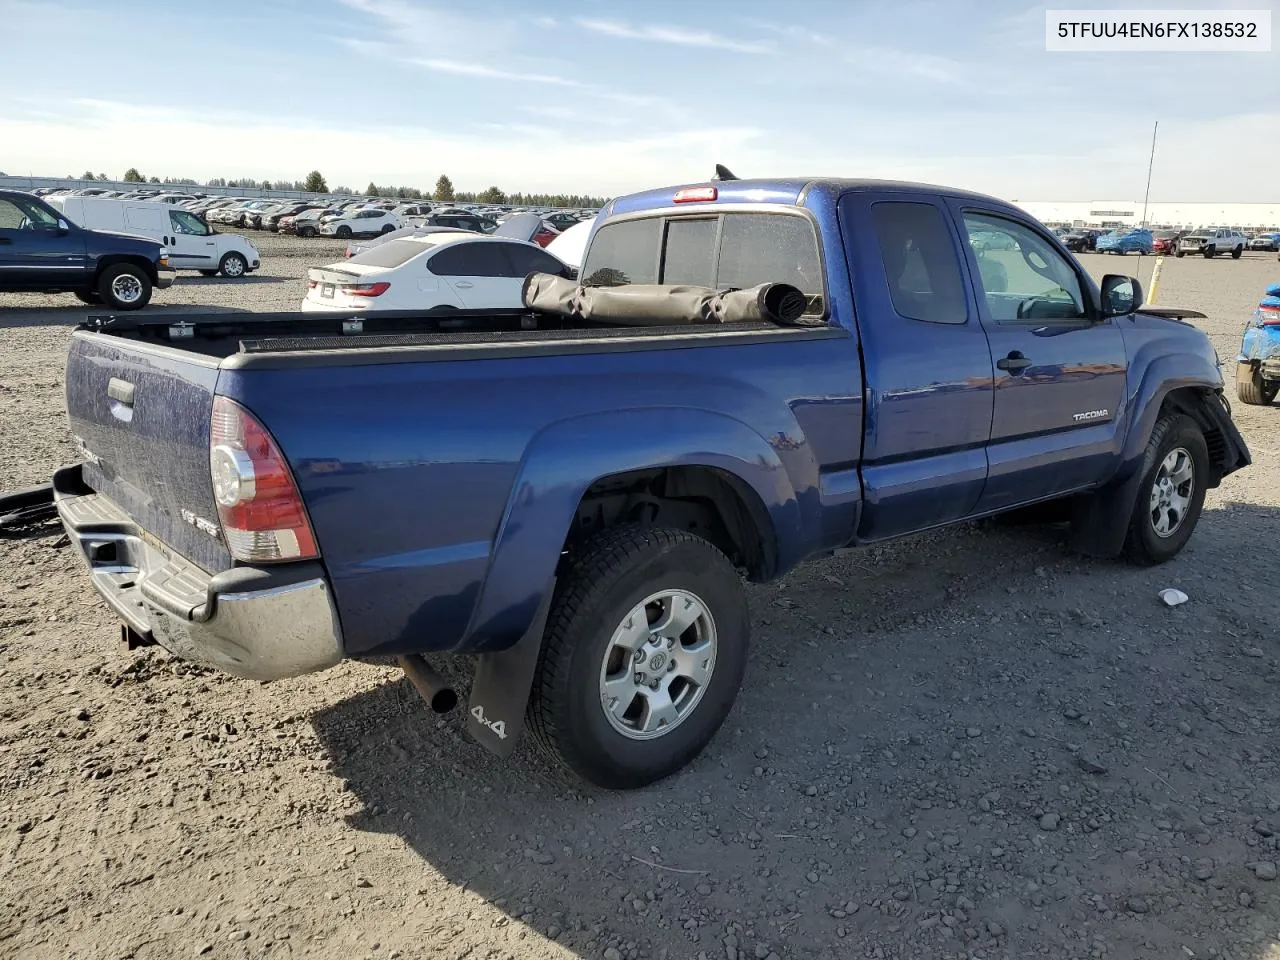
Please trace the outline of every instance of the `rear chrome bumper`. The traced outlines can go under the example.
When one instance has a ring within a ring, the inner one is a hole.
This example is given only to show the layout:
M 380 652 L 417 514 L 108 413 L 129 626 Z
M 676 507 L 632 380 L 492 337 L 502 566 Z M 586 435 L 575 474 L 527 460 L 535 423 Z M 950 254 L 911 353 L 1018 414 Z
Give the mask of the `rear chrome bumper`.
M 117 505 L 84 485 L 79 465 L 61 469 L 54 476 L 54 499 L 62 525 L 88 567 L 94 588 L 132 631 L 154 641 L 176 655 L 245 679 L 268 681 L 310 673 L 335 665 L 343 656 L 341 629 L 331 592 L 320 563 L 306 562 L 264 568 L 238 567 L 212 576 L 144 534 Z

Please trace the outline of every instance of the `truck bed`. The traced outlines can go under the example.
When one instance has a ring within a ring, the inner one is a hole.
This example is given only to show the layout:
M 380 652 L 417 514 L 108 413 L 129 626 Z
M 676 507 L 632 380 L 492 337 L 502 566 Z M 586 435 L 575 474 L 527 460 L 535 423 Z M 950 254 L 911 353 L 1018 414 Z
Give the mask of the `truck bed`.
M 708 339 L 750 340 L 761 337 L 842 334 L 826 325 L 782 327 L 767 322 L 714 325 L 608 325 L 519 309 L 504 311 L 445 311 L 334 312 L 333 316 L 290 312 L 251 314 L 226 313 L 131 316 L 88 316 L 79 329 L 225 360 L 236 357 L 226 368 L 264 366 L 263 356 L 307 353 L 309 363 L 327 362 L 314 354 L 338 350 L 341 354 L 329 362 L 354 362 L 352 352 L 377 349 L 414 350 L 416 359 L 431 359 L 420 352 L 432 348 L 449 348 L 437 354 L 439 359 L 461 360 L 471 349 L 486 357 L 511 352 L 527 354 L 576 352 L 591 343 L 591 349 L 658 346 L 658 342 L 676 337 L 681 344 Z

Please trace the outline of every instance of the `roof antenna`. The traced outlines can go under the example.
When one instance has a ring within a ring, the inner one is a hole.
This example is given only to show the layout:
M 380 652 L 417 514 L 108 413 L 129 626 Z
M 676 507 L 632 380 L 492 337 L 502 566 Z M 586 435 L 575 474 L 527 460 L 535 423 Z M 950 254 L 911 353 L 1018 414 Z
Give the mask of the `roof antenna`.
M 717 163 L 715 166 L 715 174 L 712 178 L 713 181 L 730 181 L 739 179 L 724 165 Z

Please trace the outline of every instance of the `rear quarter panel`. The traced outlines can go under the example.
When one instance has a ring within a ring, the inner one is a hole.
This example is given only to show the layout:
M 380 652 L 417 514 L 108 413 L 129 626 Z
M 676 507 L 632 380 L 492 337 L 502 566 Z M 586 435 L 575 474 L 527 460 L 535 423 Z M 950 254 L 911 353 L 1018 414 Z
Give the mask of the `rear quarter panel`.
M 556 566 L 578 499 L 594 479 L 613 472 L 678 463 L 703 464 L 733 471 L 752 487 L 775 519 L 782 565 L 851 537 L 859 490 L 823 476 L 848 477 L 841 467 L 856 464 L 861 438 L 861 388 L 856 340 L 836 329 L 833 338 L 456 361 L 444 360 L 223 371 L 217 390 L 242 402 L 269 427 L 295 471 L 332 580 L 349 655 L 454 649 L 500 649 L 518 639 Z

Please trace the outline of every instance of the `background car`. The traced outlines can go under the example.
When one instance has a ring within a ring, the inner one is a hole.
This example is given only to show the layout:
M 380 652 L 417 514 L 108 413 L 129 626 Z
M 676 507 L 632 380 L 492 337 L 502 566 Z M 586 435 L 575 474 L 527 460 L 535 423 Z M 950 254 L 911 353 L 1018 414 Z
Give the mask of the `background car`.
M 1178 231 L 1163 230 L 1155 232 L 1153 246 L 1153 252 L 1158 255 L 1174 254 L 1176 251 L 1178 239 L 1180 235 Z
M 531 242 L 459 232 L 443 232 L 388 241 L 349 259 L 308 271 L 308 292 L 301 308 L 305 313 L 344 310 L 506 309 L 521 308 L 524 279 L 532 272 L 544 272 L 566 277 L 573 276 L 569 267 Z
M 1254 315 L 1246 327 L 1237 361 L 1236 380 L 1237 396 L 1244 403 L 1252 405 L 1270 405 L 1280 390 L 1280 282 L 1267 288 Z
M 493 232 L 500 226 L 496 220 L 463 210 L 449 209 L 435 212 L 421 220 L 424 225 L 457 227 L 463 229 L 488 234 Z
M 1181 257 L 1190 253 L 1198 253 L 1209 259 L 1223 253 L 1229 253 L 1233 259 L 1240 259 L 1247 241 L 1241 232 L 1232 228 L 1218 228 L 1206 231 L 1199 231 L 1183 236 L 1179 241 L 1176 257 Z
M 1133 252 L 1149 255 L 1154 252 L 1154 237 L 1149 229 L 1138 227 L 1122 227 L 1097 238 L 1095 250 L 1100 253 L 1108 252 L 1123 255 Z
M 392 240 L 406 237 L 425 236 L 435 233 L 461 233 L 474 235 L 472 231 L 467 231 L 460 228 L 412 224 L 398 229 L 369 238 L 360 240 L 353 240 L 348 242 L 345 253 L 347 258 L 354 257 L 367 250 Z
M 1280 233 L 1259 233 L 1250 239 L 1248 245 L 1248 249 L 1252 251 L 1276 251 L 1280 250 Z
M 369 236 L 390 232 L 404 226 L 402 219 L 388 211 L 377 208 L 368 208 L 345 213 L 332 217 L 321 217 L 319 233 L 324 236 L 330 236 L 342 239 L 348 239 L 354 236 Z

